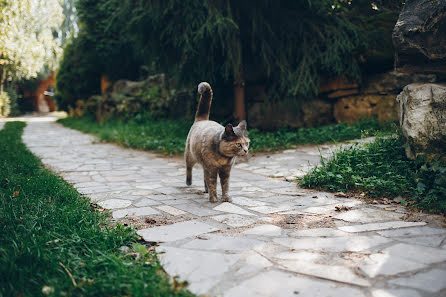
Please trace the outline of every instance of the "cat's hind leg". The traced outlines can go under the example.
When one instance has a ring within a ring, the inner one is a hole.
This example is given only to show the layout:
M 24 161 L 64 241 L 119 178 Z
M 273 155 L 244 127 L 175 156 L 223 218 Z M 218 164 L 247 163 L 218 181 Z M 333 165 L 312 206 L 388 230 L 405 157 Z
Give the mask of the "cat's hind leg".
M 186 172 L 186 183 L 189 187 L 192 183 L 192 169 L 195 164 L 195 162 L 189 152 L 186 151 L 185 154 Z

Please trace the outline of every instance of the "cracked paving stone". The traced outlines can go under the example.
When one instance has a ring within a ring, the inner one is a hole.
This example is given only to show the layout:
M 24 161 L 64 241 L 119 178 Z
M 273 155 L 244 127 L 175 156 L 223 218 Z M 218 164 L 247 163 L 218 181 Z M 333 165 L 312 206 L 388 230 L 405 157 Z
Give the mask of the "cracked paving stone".
M 441 290 L 446 288 L 446 270 L 436 269 L 432 269 L 432 270 L 407 277 L 402 277 L 388 281 L 393 284 L 409 287 L 431 292 L 437 292 Z
M 137 234 L 143 237 L 145 241 L 152 242 L 168 242 L 175 241 L 186 238 L 203 234 L 208 233 L 219 230 L 218 228 L 209 225 L 199 221 L 195 220 L 180 222 L 169 225 L 161 226 L 145 229 L 138 230 Z
M 368 258 L 365 265 L 360 266 L 360 270 L 372 278 L 376 277 L 378 275 L 395 275 L 400 273 L 418 270 L 426 267 L 426 264 L 416 262 L 408 259 L 403 258 L 387 253 L 377 253 L 369 256 L 369 260 Z

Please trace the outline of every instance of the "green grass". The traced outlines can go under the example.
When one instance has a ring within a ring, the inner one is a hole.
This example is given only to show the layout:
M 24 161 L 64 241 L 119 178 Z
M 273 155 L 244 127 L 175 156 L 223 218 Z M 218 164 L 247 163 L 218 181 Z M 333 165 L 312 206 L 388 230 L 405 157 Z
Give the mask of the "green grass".
M 117 143 L 129 147 L 147 150 L 152 150 L 169 154 L 178 154 L 184 152 L 185 141 L 192 122 L 158 120 L 160 121 L 148 120 L 131 120 L 126 122 L 112 119 L 107 120 L 102 124 L 97 123 L 92 117 L 86 116 L 78 118 L 70 118 L 60 119 L 59 122 L 68 127 L 96 135 L 103 141 Z M 293 130 L 284 128 L 274 132 L 263 132 L 256 129 L 249 129 L 249 136 L 251 139 L 251 152 L 272 151 L 289 148 L 303 144 L 317 144 L 331 142 L 337 142 L 385 133 L 392 130 L 391 123 L 385 125 L 381 124 L 375 118 L 358 122 L 352 125 L 348 125 L 344 123 L 328 126 L 313 128 L 302 128 Z
M 193 296 L 180 286 L 173 288 L 168 278 L 163 272 L 155 254 L 147 251 L 145 247 L 135 242 L 137 236 L 134 231 L 121 225 L 111 225 L 106 214 L 93 211 L 88 198 L 81 196 L 78 192 L 59 177 L 44 168 L 38 159 L 29 152 L 21 141 L 21 135 L 25 124 L 20 122 L 10 122 L 0 132 L 0 224 L 1 228 L 0 245 L 0 296 L 181 296 Z M 141 256 L 137 259 L 118 251 L 120 246 L 129 246 Z M 62 265 L 71 273 L 76 283 L 75 287 Z
M 413 160 L 406 159 L 404 139 L 400 136 L 385 138 L 378 138 L 373 142 L 362 147 L 358 145 L 335 152 L 329 161 L 324 161 L 301 179 L 300 184 L 305 187 L 335 191 L 365 191 L 369 197 L 387 197 L 392 198 L 400 196 L 411 198 L 416 206 L 427 211 L 446 214 L 446 165 L 435 161 L 427 163 L 421 159 Z

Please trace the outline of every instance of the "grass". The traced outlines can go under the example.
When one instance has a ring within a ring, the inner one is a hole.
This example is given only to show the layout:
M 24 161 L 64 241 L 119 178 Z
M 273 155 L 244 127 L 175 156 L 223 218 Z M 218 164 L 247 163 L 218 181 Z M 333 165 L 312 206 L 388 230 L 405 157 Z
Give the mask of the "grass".
M 131 120 L 126 122 L 118 120 L 107 120 L 102 124 L 97 123 L 92 117 L 84 116 L 85 117 L 60 119 L 59 122 L 68 127 L 96 135 L 102 140 L 108 142 L 112 142 L 129 147 L 160 152 L 167 154 L 179 154 L 184 152 L 185 141 L 192 122 L 162 120 L 158 121 L 143 119 L 145 120 Z M 270 151 L 291 148 L 297 145 L 306 144 L 317 144 L 331 142 L 336 142 L 381 134 L 391 130 L 391 123 L 384 125 L 374 119 L 359 121 L 350 126 L 344 123 L 328 126 L 313 128 L 302 128 L 293 130 L 284 128 L 274 132 L 263 132 L 256 129 L 250 129 L 249 134 L 251 141 L 251 152 Z
M 118 225 L 111 225 L 106 214 L 93 211 L 88 198 L 81 196 L 78 192 L 59 177 L 44 168 L 38 159 L 27 150 L 21 140 L 21 135 L 25 124 L 20 122 L 10 122 L 0 132 L 0 224 L 1 228 L 0 245 L 0 296 L 182 296 L 193 296 L 181 286 L 172 287 L 168 278 L 163 272 L 155 254 L 136 242 L 137 235 L 132 229 Z M 131 250 L 140 256 L 136 258 L 117 249 L 122 246 L 132 246 Z
M 378 138 L 373 142 L 362 146 L 358 145 L 335 152 L 329 161 L 322 160 L 321 165 L 316 167 L 308 174 L 302 178 L 300 182 L 302 186 L 333 191 L 359 191 L 366 192 L 369 197 L 387 197 L 392 198 L 401 196 L 411 198 L 415 206 L 430 212 L 446 214 L 446 164 L 442 164 L 437 161 L 427 163 L 421 158 L 414 160 L 406 159 L 404 138 L 401 135 L 387 138 Z

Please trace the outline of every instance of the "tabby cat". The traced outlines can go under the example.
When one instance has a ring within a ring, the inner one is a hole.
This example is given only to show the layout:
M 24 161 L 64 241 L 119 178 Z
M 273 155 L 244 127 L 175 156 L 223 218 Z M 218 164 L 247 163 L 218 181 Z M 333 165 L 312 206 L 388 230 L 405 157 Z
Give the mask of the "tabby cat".
M 209 121 L 209 115 L 213 94 L 211 87 L 207 82 L 201 82 L 198 86 L 198 91 L 200 95 L 200 99 L 195 117 L 195 121 L 190 130 L 187 138 L 185 150 L 185 159 L 187 171 L 186 184 L 191 186 L 192 180 L 192 169 L 194 164 L 198 163 L 202 165 L 204 172 L 205 193 L 209 193 L 209 198 L 210 202 L 217 202 L 217 174 L 220 178 L 222 193 L 222 201 L 232 202 L 232 200 L 228 193 L 230 172 L 237 156 L 243 156 L 248 153 L 249 145 L 249 139 L 247 135 L 247 125 L 246 121 L 240 122 L 238 126 L 234 127 L 230 124 L 223 126 L 214 121 Z

